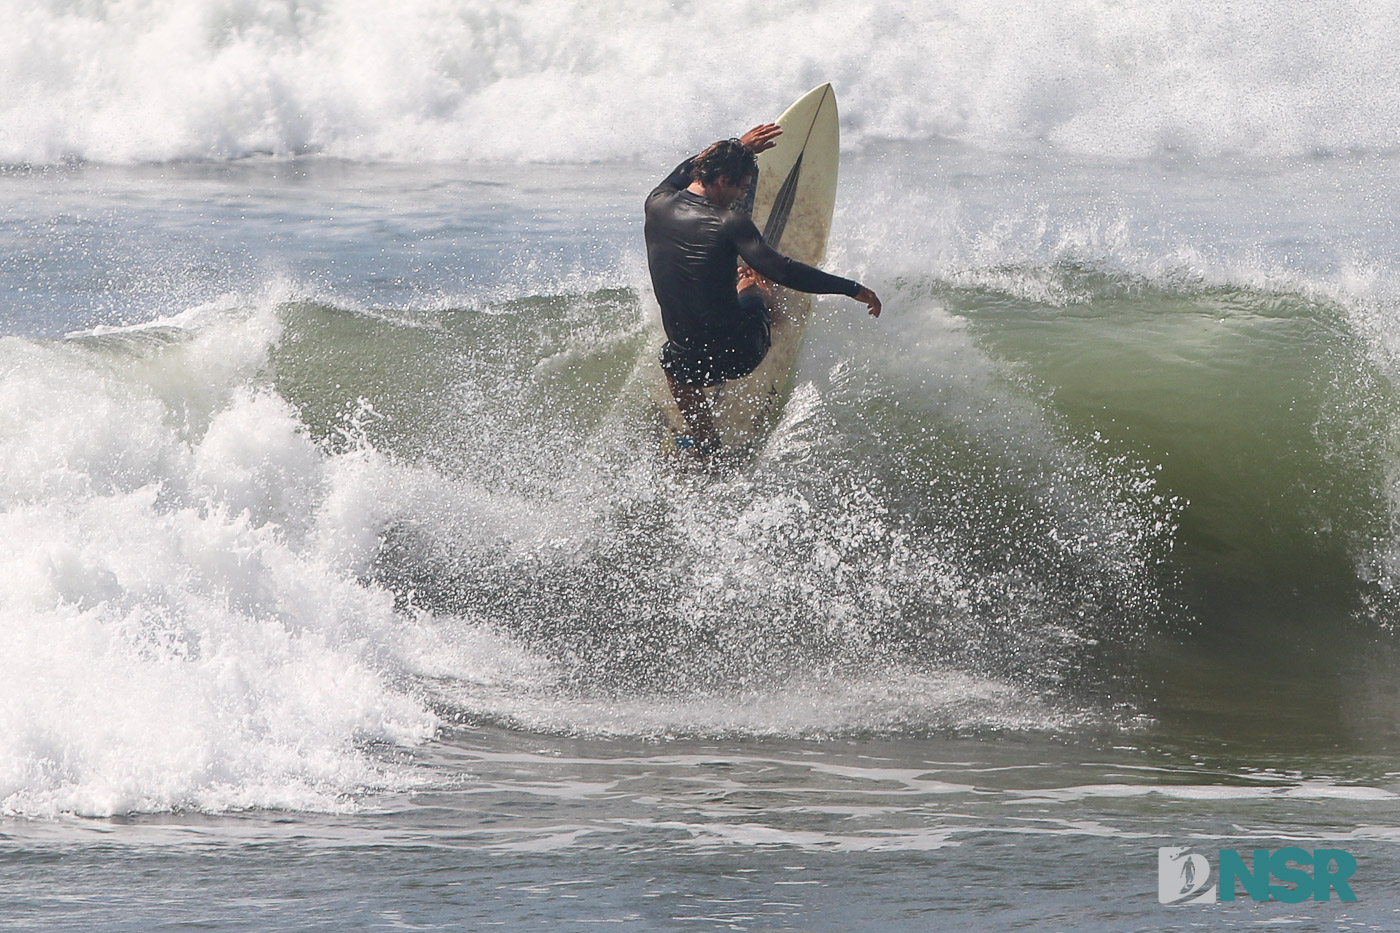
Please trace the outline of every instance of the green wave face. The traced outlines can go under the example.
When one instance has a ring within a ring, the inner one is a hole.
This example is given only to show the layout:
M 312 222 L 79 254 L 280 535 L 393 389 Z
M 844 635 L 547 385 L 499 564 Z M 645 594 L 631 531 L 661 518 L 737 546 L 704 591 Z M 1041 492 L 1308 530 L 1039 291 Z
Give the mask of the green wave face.
M 1343 709 L 1367 635 L 1393 624 L 1395 427 L 1400 410 L 1383 344 L 1359 309 L 1295 294 L 1154 284 L 1067 266 L 984 276 L 993 284 L 945 280 L 905 283 L 886 296 L 891 320 L 853 322 L 835 301 L 819 305 L 786 414 L 752 465 L 732 476 L 681 475 L 657 456 L 635 370 L 659 342 L 638 293 L 623 289 L 515 297 L 467 307 L 357 311 L 305 300 L 221 312 L 181 325 L 3 345 L 7 385 L 65 420 L 105 403 L 135 427 L 115 435 L 83 414 L 75 449 L 100 483 L 78 497 L 150 488 L 153 529 L 171 512 L 254 525 L 293 556 L 344 576 L 373 602 L 386 644 L 423 628 L 483 640 L 521 682 L 454 676 L 425 688 L 452 718 L 532 716 L 552 697 L 759 695 L 783 685 L 861 684 L 871 702 L 828 729 L 999 728 L 1034 695 L 1057 711 L 1045 722 L 1231 705 L 1253 683 L 1253 722 L 1270 721 L 1277 679 L 1303 662 L 1320 668 L 1304 682 L 1314 709 Z M 969 710 L 928 705 L 951 676 L 967 677 Z M 1168 683 L 1152 704 L 1133 699 Z M 250 607 L 267 597 L 250 581 Z
M 942 297 L 991 353 L 1015 366 L 1077 436 L 1101 435 L 1114 446 L 1159 469 L 1160 489 L 1182 502 L 1173 560 L 1199 598 L 1238 601 L 1293 599 L 1350 604 L 1384 598 L 1391 582 L 1385 567 L 1394 532 L 1397 399 L 1388 359 L 1356 327 L 1346 307 L 1302 296 L 1226 288 L 1168 289 L 1070 270 L 1063 275 L 1070 303 L 1039 304 L 985 290 L 946 288 Z
M 819 519 L 834 527 L 847 519 L 830 489 L 858 490 L 880 512 L 879 527 L 951 557 L 969 580 L 1026 578 L 1056 609 L 1135 619 L 1161 618 L 1163 599 L 1197 617 L 1227 616 L 1244 608 L 1302 603 L 1389 620 L 1397 400 L 1384 359 L 1343 306 L 1302 296 L 1236 288 L 1164 287 L 1072 267 L 1038 273 L 1053 278 L 1053 302 L 948 281 L 907 284 L 893 301 L 939 305 L 969 345 L 971 373 L 941 372 L 938 358 L 892 363 L 820 335 L 798 381 L 817 390 L 815 414 L 780 433 L 746 482 L 771 485 L 770 494 L 832 499 Z M 364 426 L 376 448 L 548 507 L 583 471 L 595 486 L 563 495 L 630 501 L 646 494 L 615 475 L 653 462 L 645 438 L 607 433 L 636 360 L 653 342 L 632 292 L 518 298 L 488 307 L 388 318 L 302 303 L 282 308 L 287 329 L 270 361 L 279 391 L 296 405 L 313 432 L 334 441 L 356 399 L 367 399 L 375 415 Z M 947 607 L 927 605 L 897 622 L 928 631 Z M 1012 586 L 990 601 L 1018 599 Z

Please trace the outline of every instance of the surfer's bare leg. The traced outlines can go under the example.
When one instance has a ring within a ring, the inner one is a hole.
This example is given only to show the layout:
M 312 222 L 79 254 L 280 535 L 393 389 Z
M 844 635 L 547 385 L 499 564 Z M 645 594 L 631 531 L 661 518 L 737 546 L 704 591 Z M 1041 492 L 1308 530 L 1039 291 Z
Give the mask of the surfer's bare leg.
M 709 403 L 700 387 L 680 384 L 667 372 L 667 378 L 670 389 L 684 418 L 695 445 L 694 449 L 698 455 L 704 455 L 717 450 L 720 445 L 719 437 L 715 428 Z
M 719 450 L 721 442 L 714 424 L 712 411 L 709 401 L 700 387 L 686 385 L 677 382 L 668 371 L 667 379 L 670 390 L 685 421 L 697 455 L 704 456 Z M 757 291 L 767 307 L 771 308 L 773 297 L 769 281 L 746 265 L 741 263 L 738 270 L 736 287 L 740 297 Z

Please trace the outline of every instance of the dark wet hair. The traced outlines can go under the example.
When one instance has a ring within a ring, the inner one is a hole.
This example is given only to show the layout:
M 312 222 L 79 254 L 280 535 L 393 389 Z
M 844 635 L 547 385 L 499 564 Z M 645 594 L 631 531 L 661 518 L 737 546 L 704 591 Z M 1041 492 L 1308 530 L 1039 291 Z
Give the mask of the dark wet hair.
M 732 184 L 740 184 L 757 175 L 758 169 L 756 155 L 735 137 L 713 143 L 693 159 L 691 166 L 691 177 L 706 184 L 714 183 L 721 177 L 727 177 Z

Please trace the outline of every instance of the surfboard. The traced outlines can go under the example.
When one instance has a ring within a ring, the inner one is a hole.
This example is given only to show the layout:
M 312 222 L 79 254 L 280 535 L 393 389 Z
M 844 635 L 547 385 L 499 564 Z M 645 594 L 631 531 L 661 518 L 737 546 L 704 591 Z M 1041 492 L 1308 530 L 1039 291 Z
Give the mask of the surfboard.
M 759 173 L 751 216 L 767 242 L 786 256 L 817 267 L 824 259 L 835 205 L 839 155 L 839 132 L 836 99 L 830 84 L 822 84 L 800 97 L 775 121 L 783 130 L 774 147 L 758 155 Z M 718 436 L 730 454 L 757 451 L 777 421 L 790 394 L 798 355 L 815 296 L 789 290 L 773 286 L 771 348 L 763 363 L 751 374 L 707 391 Z M 662 453 L 681 451 L 689 432 L 653 353 L 648 379 L 662 426 Z

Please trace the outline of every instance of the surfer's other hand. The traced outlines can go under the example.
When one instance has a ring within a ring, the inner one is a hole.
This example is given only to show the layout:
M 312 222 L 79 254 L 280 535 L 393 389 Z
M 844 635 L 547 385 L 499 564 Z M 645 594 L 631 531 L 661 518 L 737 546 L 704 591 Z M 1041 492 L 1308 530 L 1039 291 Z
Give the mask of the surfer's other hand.
M 739 137 L 739 142 L 756 154 L 766 151 L 776 145 L 775 138 L 782 134 L 782 129 L 777 124 L 770 123 L 757 126 Z
M 854 295 L 854 299 L 867 305 L 870 315 L 878 318 L 881 312 L 882 306 L 879 298 L 872 290 L 865 286 L 861 286 L 859 291 Z

